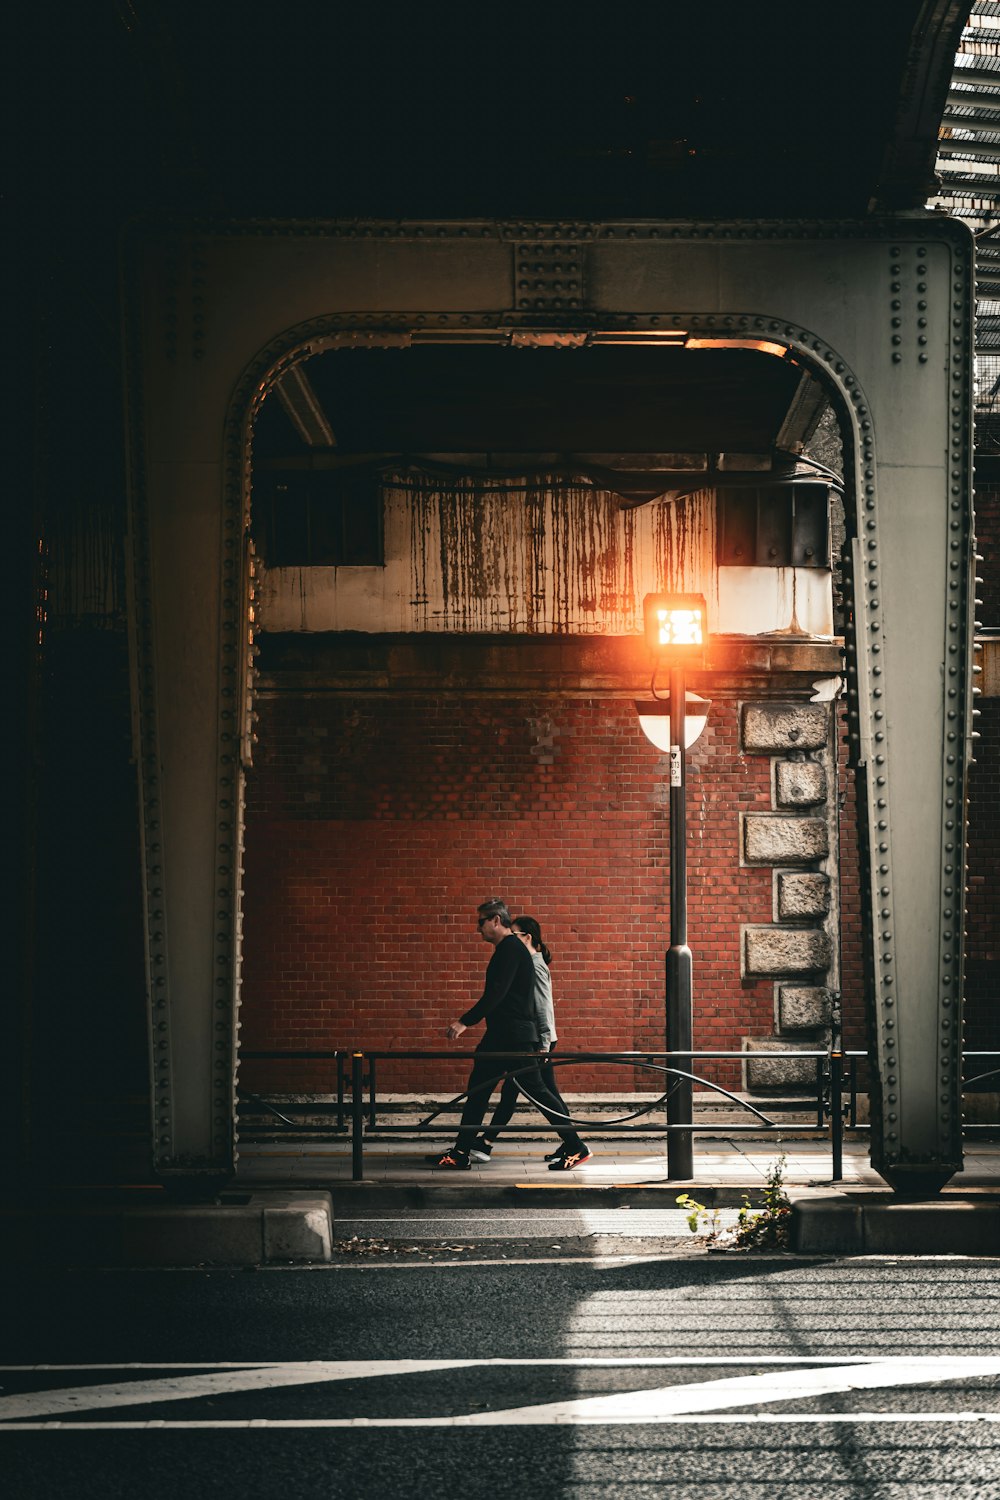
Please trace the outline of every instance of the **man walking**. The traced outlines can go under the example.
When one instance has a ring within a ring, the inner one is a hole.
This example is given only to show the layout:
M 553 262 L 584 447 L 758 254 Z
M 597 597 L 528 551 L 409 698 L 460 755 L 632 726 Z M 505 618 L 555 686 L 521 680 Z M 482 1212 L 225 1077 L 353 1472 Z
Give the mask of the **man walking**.
M 515 1068 L 518 1082 L 558 1132 L 564 1144 L 564 1170 L 569 1170 L 587 1160 L 591 1154 L 574 1129 L 567 1127 L 558 1102 L 541 1079 L 537 1061 L 530 1059 L 508 1059 L 488 1053 L 535 1052 L 540 1042 L 534 998 L 535 972 L 529 949 L 512 932 L 512 918 L 504 901 L 493 899 L 479 905 L 477 927 L 482 938 L 493 947 L 480 1000 L 446 1030 L 449 1038 L 456 1041 L 469 1026 L 485 1020 L 485 1031 L 475 1055 L 455 1148 L 442 1153 L 432 1164 L 441 1170 L 467 1170 L 471 1164 L 469 1155 L 486 1112 L 493 1087 L 509 1066 Z

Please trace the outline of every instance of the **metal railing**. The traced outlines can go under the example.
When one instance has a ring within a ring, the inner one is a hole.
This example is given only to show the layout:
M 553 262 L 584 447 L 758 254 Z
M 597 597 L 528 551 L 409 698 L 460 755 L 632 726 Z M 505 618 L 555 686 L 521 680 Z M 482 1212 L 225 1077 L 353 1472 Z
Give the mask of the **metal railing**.
M 648 1117 L 665 1110 L 673 1089 L 685 1081 L 717 1094 L 754 1117 L 747 1123 L 726 1122 L 726 1133 L 780 1133 L 783 1126 L 752 1103 L 694 1069 L 695 1061 L 747 1061 L 755 1059 L 810 1060 L 816 1069 L 813 1092 L 796 1098 L 768 1101 L 771 1114 L 807 1111 L 815 1115 L 813 1124 L 796 1124 L 797 1133 L 824 1135 L 831 1117 L 832 1054 L 828 1050 L 805 1049 L 779 1053 L 713 1050 L 685 1052 L 561 1052 L 547 1059 L 553 1068 L 584 1064 L 616 1065 L 647 1070 L 659 1075 L 664 1084 L 659 1095 L 617 1118 L 584 1119 L 573 1115 L 558 1116 L 571 1128 L 609 1135 L 637 1133 L 667 1137 L 676 1132 L 719 1131 L 719 1122 L 655 1123 Z M 297 1133 L 321 1137 L 350 1136 L 352 1147 L 352 1178 L 363 1179 L 365 1142 L 400 1136 L 441 1135 L 431 1127 L 443 1116 L 460 1115 L 468 1094 L 463 1091 L 417 1121 L 394 1125 L 379 1118 L 378 1075 L 380 1062 L 457 1060 L 455 1051 L 334 1049 L 327 1051 L 252 1051 L 241 1054 L 246 1061 L 287 1060 L 331 1061 L 335 1064 L 336 1102 L 282 1103 L 280 1109 L 260 1093 L 240 1090 L 240 1098 Z M 537 1052 L 480 1053 L 478 1058 L 497 1058 L 497 1073 L 490 1090 L 499 1087 L 525 1063 L 538 1067 Z M 498 1133 L 505 1135 L 538 1135 L 538 1125 L 505 1125 Z M 317 1124 L 289 1118 L 294 1114 L 315 1116 L 325 1111 L 333 1120 Z M 520 1092 L 528 1105 L 537 1103 L 519 1079 Z M 842 1151 L 835 1150 L 834 1163 L 842 1159 Z M 833 1133 L 842 1134 L 843 1120 Z
M 832 1047 L 824 1050 L 647 1052 L 561 1052 L 547 1058 L 553 1068 L 587 1063 L 645 1069 L 660 1075 L 664 1085 L 659 1095 L 616 1119 L 560 1116 L 570 1128 L 607 1135 L 634 1134 L 669 1137 L 674 1132 L 720 1132 L 719 1120 L 673 1124 L 648 1119 L 657 1111 L 665 1111 L 672 1091 L 684 1080 L 728 1099 L 732 1105 L 754 1117 L 749 1123 L 724 1123 L 726 1135 L 745 1133 L 781 1135 L 782 1125 L 751 1102 L 694 1070 L 694 1062 L 776 1060 L 811 1060 L 816 1068 L 812 1092 L 767 1102 L 771 1113 L 813 1113 L 814 1123 L 796 1122 L 797 1135 L 827 1135 L 831 1148 L 831 1182 L 842 1182 L 844 1130 L 867 1131 L 870 1126 L 859 1118 L 859 1071 L 870 1055 L 865 1051 Z M 335 1092 L 333 1101 L 283 1102 L 280 1108 L 260 1093 L 240 1089 L 240 1100 L 271 1116 L 281 1126 L 303 1136 L 351 1138 L 353 1180 L 363 1179 L 365 1142 L 400 1136 L 441 1135 L 431 1127 L 443 1116 L 460 1115 L 468 1094 L 463 1091 L 413 1123 L 393 1124 L 379 1118 L 378 1073 L 381 1062 L 457 1060 L 455 1051 L 328 1049 L 242 1052 L 243 1061 L 304 1061 L 334 1064 Z M 480 1053 L 479 1058 L 495 1056 L 499 1065 L 492 1089 L 501 1086 L 507 1077 L 518 1073 L 518 1063 L 538 1064 L 538 1053 Z M 538 1136 L 538 1125 L 505 1125 L 497 1133 L 507 1136 Z M 965 1088 L 1000 1076 L 1000 1065 L 977 1073 L 964 1081 Z M 972 1051 L 963 1054 L 964 1063 L 1000 1059 L 999 1051 Z M 964 1132 L 1000 1131 L 1000 1121 L 964 1124 Z M 324 1113 L 330 1117 L 319 1124 L 292 1117 Z M 518 1084 L 526 1103 L 536 1104 L 527 1088 Z

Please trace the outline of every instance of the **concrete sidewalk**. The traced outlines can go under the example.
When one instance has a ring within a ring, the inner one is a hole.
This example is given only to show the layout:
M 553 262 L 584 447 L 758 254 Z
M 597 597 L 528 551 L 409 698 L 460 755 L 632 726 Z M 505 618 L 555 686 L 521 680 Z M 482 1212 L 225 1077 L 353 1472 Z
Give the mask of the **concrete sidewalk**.
M 426 1154 L 447 1144 L 430 1136 L 424 1141 L 383 1139 L 364 1146 L 364 1185 L 387 1188 L 461 1188 L 471 1202 L 477 1191 L 530 1186 L 596 1191 L 616 1188 L 685 1190 L 691 1183 L 674 1183 L 668 1178 L 666 1148 L 662 1139 L 632 1142 L 622 1137 L 592 1142 L 592 1160 L 572 1172 L 549 1172 L 544 1156 L 553 1146 L 553 1139 L 510 1138 L 498 1144 L 489 1163 L 474 1163 L 468 1172 L 438 1172 L 424 1161 Z M 752 1191 L 763 1188 L 772 1165 L 784 1154 L 783 1179 L 788 1187 L 816 1188 L 836 1186 L 886 1191 L 885 1181 L 870 1167 L 867 1138 L 857 1136 L 844 1141 L 842 1183 L 833 1185 L 830 1143 L 822 1138 L 795 1138 L 791 1132 L 789 1138 L 695 1137 L 693 1183 L 695 1187 Z M 352 1183 L 351 1143 L 348 1139 L 331 1143 L 320 1142 L 241 1145 L 237 1182 L 247 1186 L 339 1188 Z M 946 1193 L 993 1190 L 1000 1194 L 1000 1142 L 975 1141 L 967 1144 L 964 1170 L 947 1186 Z
M 1000 1255 L 1000 1142 L 970 1141 L 963 1170 L 935 1198 L 913 1203 L 895 1197 L 869 1165 L 866 1140 L 855 1137 L 844 1143 L 843 1181 L 832 1184 L 829 1141 L 790 1135 L 786 1138 L 696 1137 L 693 1180 L 670 1180 L 663 1140 L 595 1140 L 592 1160 L 573 1172 L 550 1172 L 543 1158 L 553 1138 L 511 1138 L 498 1146 L 491 1161 L 461 1172 L 436 1171 L 423 1159 L 438 1140 L 373 1140 L 364 1153 L 364 1181 L 352 1181 L 351 1142 L 242 1146 L 237 1180 L 207 1199 L 181 1200 L 162 1185 L 107 1189 L 55 1189 L 36 1200 L 0 1210 L 0 1263 L 27 1266 L 245 1265 L 330 1262 L 336 1247 L 339 1229 L 431 1238 L 470 1232 L 465 1220 L 478 1215 L 494 1234 L 645 1235 L 666 1241 L 688 1234 L 675 1198 L 686 1191 L 710 1209 L 738 1209 L 745 1195 L 759 1208 L 769 1172 L 783 1153 L 782 1182 L 793 1205 L 791 1249 L 805 1254 Z
M 437 1171 L 424 1160 L 433 1141 L 380 1140 L 365 1146 L 363 1181 L 353 1181 L 350 1142 L 251 1146 L 240 1153 L 239 1182 L 252 1190 L 259 1184 L 331 1191 L 335 1221 L 363 1221 L 366 1214 L 396 1216 L 382 1221 L 413 1237 L 422 1215 L 500 1210 L 506 1223 L 531 1214 L 542 1220 L 554 1212 L 613 1221 L 619 1209 L 640 1210 L 634 1217 L 656 1219 L 659 1234 L 678 1234 L 676 1196 L 686 1191 L 710 1209 L 733 1209 L 747 1196 L 754 1207 L 761 1207 L 768 1176 L 782 1155 L 782 1183 L 792 1203 L 791 1249 L 805 1254 L 1000 1255 L 1000 1143 L 980 1139 L 967 1142 L 964 1167 L 935 1198 L 915 1203 L 898 1198 L 870 1165 L 867 1139 L 854 1137 L 844 1142 L 842 1179 L 833 1183 L 830 1143 L 820 1137 L 804 1138 L 791 1132 L 789 1138 L 695 1137 L 694 1177 L 686 1182 L 669 1178 L 664 1140 L 596 1140 L 592 1159 L 572 1172 L 551 1172 L 543 1159 L 552 1139 L 509 1138 L 498 1145 L 490 1161 L 460 1172 Z

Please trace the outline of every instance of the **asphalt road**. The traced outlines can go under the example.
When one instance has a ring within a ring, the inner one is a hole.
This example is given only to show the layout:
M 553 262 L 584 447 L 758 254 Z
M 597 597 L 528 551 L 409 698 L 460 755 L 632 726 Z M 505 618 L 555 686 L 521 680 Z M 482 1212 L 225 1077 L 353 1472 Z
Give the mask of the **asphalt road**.
M 7 1277 L 0 1339 L 0 1473 L 10 1500 L 201 1500 L 337 1500 L 530 1496 L 548 1500 L 642 1500 L 649 1496 L 736 1500 L 910 1500 L 914 1497 L 1000 1497 L 1000 1261 L 755 1258 L 692 1254 L 688 1243 L 592 1237 L 555 1247 L 539 1236 L 504 1241 L 451 1237 L 405 1250 L 360 1236 L 329 1269 L 85 1271 Z

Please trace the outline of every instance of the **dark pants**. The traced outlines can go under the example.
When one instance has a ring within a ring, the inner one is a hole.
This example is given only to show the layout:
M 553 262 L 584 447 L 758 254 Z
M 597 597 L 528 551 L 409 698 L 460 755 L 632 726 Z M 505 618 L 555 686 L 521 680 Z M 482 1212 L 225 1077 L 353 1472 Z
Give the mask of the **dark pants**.
M 500 1098 L 488 1126 L 483 1133 L 488 1140 L 495 1141 L 503 1127 L 510 1123 L 516 1108 L 517 1102 L 521 1092 L 517 1080 L 512 1076 L 506 1079 L 502 1088 Z M 555 1100 L 562 1115 L 568 1117 L 569 1111 L 558 1088 L 549 1052 L 539 1064 L 538 1073 L 544 1085 Z M 528 1090 L 536 1097 L 533 1090 Z
M 509 1067 L 518 1069 L 507 1082 L 513 1086 L 513 1099 L 517 1099 L 519 1080 L 523 1088 L 538 1105 L 546 1119 L 552 1124 L 570 1152 L 581 1150 L 582 1143 L 574 1130 L 564 1125 L 565 1109 L 560 1096 L 552 1093 L 543 1080 L 537 1059 L 523 1058 L 509 1058 L 493 1053 L 485 1056 L 476 1051 L 470 1076 L 466 1103 L 461 1118 L 456 1145 L 456 1150 L 467 1153 L 474 1143 L 486 1113 L 493 1088 Z

